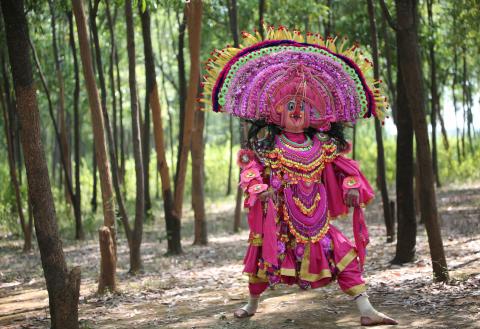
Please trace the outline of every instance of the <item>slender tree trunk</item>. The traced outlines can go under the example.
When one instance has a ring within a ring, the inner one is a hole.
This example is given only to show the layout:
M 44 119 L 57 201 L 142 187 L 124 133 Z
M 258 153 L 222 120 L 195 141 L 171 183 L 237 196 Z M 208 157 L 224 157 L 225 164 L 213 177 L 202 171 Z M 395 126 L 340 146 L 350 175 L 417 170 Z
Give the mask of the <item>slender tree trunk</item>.
M 388 31 L 387 26 L 386 18 L 382 14 L 381 25 L 381 29 L 382 37 L 384 44 L 384 50 L 386 65 L 386 73 L 387 81 L 388 88 L 391 94 L 390 106 L 392 110 L 392 115 L 395 125 L 397 121 L 396 108 L 397 110 L 397 100 L 395 84 L 394 85 L 392 70 L 392 60 L 391 47 L 389 41 L 390 40 Z
M 87 24 L 83 6 L 82 0 L 72 0 L 73 10 L 76 20 L 80 51 L 83 69 L 91 112 L 96 158 L 100 175 L 100 182 L 102 193 L 104 220 L 104 226 L 99 229 L 100 246 L 101 254 L 101 270 L 98 289 L 101 294 L 106 290 L 116 291 L 115 275 L 116 267 L 116 243 L 115 220 L 115 206 L 113 198 L 112 180 L 110 174 L 110 166 L 107 147 L 104 134 L 104 123 L 100 101 L 93 71 L 93 65 L 89 45 L 89 39 L 87 29 Z
M 145 93 L 145 97 L 144 120 L 143 124 L 142 147 L 142 151 L 144 170 L 144 196 L 145 214 L 146 218 L 151 217 L 151 206 L 150 185 L 149 181 L 150 173 L 149 169 L 150 157 L 150 136 L 151 132 L 150 107 L 150 95 L 148 91 L 151 91 L 151 86 L 149 86 L 150 81 L 149 80 L 146 73 L 145 77 L 146 81 L 146 86 L 147 92 Z M 147 9 L 142 13 L 141 3 L 139 1 L 139 13 L 141 17 L 142 22 L 142 33 L 144 29 L 143 25 L 148 23 L 148 29 L 150 29 L 150 18 L 149 13 Z M 155 67 L 153 64 L 153 74 L 155 74 Z M 148 16 L 148 18 L 144 18 L 144 16 Z M 148 19 L 148 22 L 143 22 Z
M 228 0 L 227 5 L 229 20 L 230 30 L 232 35 L 233 43 L 234 47 L 239 47 L 239 32 L 237 16 L 237 0 Z M 231 181 L 232 183 L 233 159 L 233 144 L 234 140 L 233 117 L 229 115 L 229 131 L 230 135 L 229 146 L 229 161 L 228 172 L 227 189 L 226 194 L 227 196 L 231 194 L 232 190 Z M 261 1 L 259 5 L 261 14 L 263 15 L 263 12 L 265 3 Z M 262 26 L 259 30 L 263 30 Z
M 441 186 L 438 169 L 437 142 L 437 114 L 439 111 L 439 99 L 437 83 L 436 63 L 435 52 L 435 28 L 433 18 L 433 0 L 427 0 L 427 5 L 429 29 L 431 34 L 428 47 L 429 47 L 429 55 L 430 77 L 431 112 L 430 115 L 431 119 L 432 141 L 432 153 L 433 171 L 435 180 L 437 187 Z
M 174 207 L 173 200 L 173 196 L 170 179 L 170 174 L 165 152 L 165 145 L 161 112 L 160 101 L 155 73 L 155 67 L 153 50 L 151 38 L 151 26 L 149 9 L 147 9 L 141 15 L 143 40 L 145 60 L 145 68 L 147 84 L 146 83 L 147 90 L 146 91 L 149 101 L 149 108 L 151 109 L 155 142 L 157 165 L 157 169 L 162 181 L 162 192 L 168 244 L 168 252 L 175 255 L 181 251 L 180 240 L 176 241 L 172 240 L 173 234 L 172 230 L 179 224 L 179 219 L 173 212 Z
M 233 123 L 233 117 L 229 115 L 229 145 L 228 174 L 227 183 L 226 194 L 227 196 L 231 194 L 231 183 L 232 179 L 233 161 L 233 142 L 234 138 Z
M 128 54 L 129 82 L 131 105 L 132 135 L 136 178 L 136 196 L 135 217 L 134 228 L 132 234 L 132 242 L 130 248 L 130 273 L 136 273 L 141 269 L 142 265 L 140 249 L 142 240 L 144 215 L 145 211 L 144 180 L 144 170 L 142 154 L 142 145 L 140 127 L 140 123 L 136 82 L 135 61 L 135 51 L 134 26 L 131 0 L 126 0 L 125 5 L 125 13 L 127 32 L 127 50 Z
M 392 215 L 390 211 L 390 204 L 385 174 L 385 161 L 383 141 L 381 124 L 377 117 L 375 120 L 375 130 L 377 149 L 377 186 L 381 191 L 385 225 L 386 227 L 387 242 L 393 242 L 394 236 L 394 224 Z M 378 54 L 377 31 L 375 13 L 373 0 L 367 0 L 370 25 L 370 29 L 373 61 L 374 67 L 374 79 L 379 81 L 379 65 Z
M 175 189 L 177 189 L 178 172 L 180 165 L 180 154 L 183 152 L 189 153 L 190 144 L 188 144 L 188 149 L 184 151 L 182 150 L 183 144 L 184 131 L 185 123 L 185 101 L 187 97 L 187 86 L 185 70 L 184 48 L 185 38 L 185 34 L 187 23 L 187 18 L 185 10 L 184 11 L 181 23 L 179 20 L 178 48 L 177 58 L 178 68 L 179 101 L 179 122 L 178 145 L 177 161 L 176 165 L 175 176 Z M 181 217 L 181 213 L 179 216 Z
M 14 146 L 12 138 L 12 129 L 10 126 L 9 110 L 7 105 L 5 102 L 1 85 L 0 86 L 0 104 L 2 107 L 6 140 L 10 177 L 15 196 L 16 205 L 22 231 L 24 238 L 23 252 L 28 252 L 32 249 L 31 236 L 31 229 L 25 219 L 21 197 L 20 185 L 19 185 L 14 155 Z M 4 55 L 2 50 L 0 53 L 2 65 L 4 62 Z M 3 78 L 8 79 L 5 75 Z M 6 91 L 8 94 L 10 91 Z
M 180 219 L 182 215 L 183 200 L 188 157 L 190 149 L 192 129 L 193 129 L 194 114 L 198 89 L 198 82 L 200 75 L 200 40 L 202 9 L 202 2 L 199 0 L 193 0 L 185 5 L 185 13 L 187 18 L 187 22 L 189 39 L 190 61 L 190 72 L 186 103 L 185 104 L 185 113 L 183 134 L 182 143 L 180 146 L 179 157 L 175 186 L 175 205 L 174 212 Z M 176 239 L 180 240 L 180 225 L 174 233 Z
M 235 48 L 239 46 L 239 34 L 237 8 L 237 4 L 236 0 L 229 0 L 228 4 L 229 23 L 232 36 Z M 236 195 L 236 199 L 234 215 L 233 229 L 234 233 L 240 231 L 242 211 L 243 202 L 243 192 L 237 184 Z M 259 5 L 259 27 L 263 37 L 263 17 L 265 9 L 265 1 L 260 0 Z M 244 125 L 246 124 L 242 121 L 240 121 L 240 127 L 239 131 L 240 139 L 242 145 L 245 138 Z M 233 148 L 233 129 L 231 129 L 231 140 L 230 149 L 231 153 Z M 231 164 L 230 162 L 229 171 L 229 183 L 231 180 Z M 234 158 L 232 153 L 230 157 L 230 161 Z M 240 181 L 240 176 L 238 176 L 237 180 Z M 232 118 L 230 116 L 230 123 L 232 122 Z
M 422 85 L 422 75 L 417 32 L 418 13 L 416 0 L 396 0 L 398 29 L 397 30 L 398 64 L 402 79 L 398 81 L 404 85 L 407 100 L 409 107 L 417 145 L 417 159 L 419 167 L 421 198 L 421 215 L 426 227 L 427 232 L 434 275 L 434 280 L 444 282 L 448 280 L 448 272 L 438 218 L 432 163 L 424 105 L 424 97 Z
M 331 36 L 333 27 L 333 0 L 327 0 L 328 12 L 328 18 L 327 23 L 325 27 L 325 39 Z
M 201 110 L 197 110 L 195 113 L 195 123 L 192 135 L 191 153 L 192 159 L 192 204 L 194 211 L 194 221 L 195 225 L 193 245 L 207 245 L 208 243 L 207 225 L 205 212 L 204 181 L 205 174 L 204 173 L 204 134 L 203 134 L 205 122 L 205 112 Z
M 43 73 L 33 42 L 29 39 L 29 44 L 32 51 L 34 60 L 38 70 L 39 75 L 47 97 L 49 113 L 52 121 L 57 144 L 60 145 L 62 144 L 61 140 L 62 138 L 61 131 L 57 123 L 58 122 L 55 118 L 55 114 L 53 109 L 53 105 L 50 94 L 49 89 L 47 85 L 46 78 Z M 73 201 L 74 213 L 76 222 L 81 221 L 81 213 L 79 208 L 79 204 L 75 201 L 76 197 L 73 191 L 73 185 L 71 180 L 71 176 L 68 172 L 68 161 L 65 156 L 63 147 L 59 147 L 59 156 L 65 179 L 65 185 L 69 194 L 69 199 Z M 61 173 L 58 177 L 62 177 Z
M 92 28 L 92 33 L 94 40 L 96 59 L 97 68 L 99 79 L 101 93 L 102 111 L 104 120 L 106 137 L 107 137 L 109 156 L 110 154 L 112 181 L 120 217 L 125 230 L 125 234 L 130 248 L 131 248 L 132 238 L 132 232 L 130 227 L 128 215 L 120 186 L 120 176 L 117 164 L 118 162 L 116 158 L 114 140 L 107 107 L 107 96 L 106 85 L 104 76 L 102 59 L 96 19 L 98 11 L 99 0 L 96 0 L 90 11 L 91 15 L 91 19 L 90 21 Z M 107 14 L 108 16 L 109 7 L 107 2 Z
M 93 213 L 96 213 L 98 204 L 97 203 L 97 169 L 96 152 L 95 141 L 93 141 L 92 160 L 92 174 L 93 178 L 92 189 L 92 197 L 90 201 Z
M 397 127 L 396 172 L 397 223 L 397 236 L 396 253 L 392 263 L 395 264 L 401 264 L 413 261 L 415 254 L 417 227 L 414 203 L 415 201 L 413 179 L 414 175 L 413 152 L 413 129 L 410 115 L 409 106 L 402 81 L 401 71 L 397 69 Z M 397 48 L 397 53 L 401 52 Z
M 72 196 L 69 192 L 69 188 L 66 181 L 71 180 L 71 163 L 68 143 L 67 128 L 65 112 L 65 92 L 64 81 L 60 61 L 57 43 L 56 22 L 55 12 L 53 0 L 49 0 L 48 2 L 50 10 L 51 18 L 52 40 L 55 68 L 59 91 L 58 96 L 58 105 L 60 129 L 60 146 L 62 150 L 62 164 L 66 166 L 65 174 L 69 176 L 65 180 L 65 196 L 68 203 L 72 202 Z
M 115 7 L 113 18 L 111 14 L 109 1 L 107 0 L 105 1 L 106 9 L 107 23 L 110 35 L 110 45 L 109 68 L 109 76 L 110 90 L 112 105 L 112 111 L 113 123 L 111 128 L 113 128 L 114 151 L 117 160 L 119 158 L 118 141 L 118 129 L 117 118 L 118 114 L 117 107 L 117 99 L 115 90 L 115 53 L 117 48 L 115 38 L 115 26 L 117 15 L 117 7 Z M 118 167 L 118 161 L 117 164 Z
M 264 31 L 263 27 L 264 21 L 264 17 L 266 1 L 264 0 L 259 0 L 259 15 L 258 26 L 259 32 L 261 35 L 262 39 L 264 39 Z
M 352 158 L 353 160 L 357 160 L 356 151 L 356 142 L 357 129 L 356 125 L 353 126 L 352 135 Z
M 80 129 L 79 100 L 80 86 L 79 75 L 79 71 L 76 46 L 74 38 L 73 15 L 70 10 L 67 14 L 69 25 L 69 41 L 73 59 L 75 84 L 74 88 L 73 99 L 74 121 L 74 148 L 75 174 L 75 190 L 74 207 L 76 226 L 76 234 L 75 239 L 84 240 L 84 234 L 81 216 L 81 194 L 80 171 L 81 166 L 80 159 Z
M 22 147 L 24 152 L 28 187 L 34 213 L 36 234 L 40 251 L 49 298 L 51 322 L 51 328 L 58 329 L 78 329 L 78 305 L 80 282 L 80 268 L 76 267 L 69 272 L 66 263 L 56 221 L 56 214 L 46 161 L 41 140 L 40 117 L 33 80 L 32 67 L 30 60 L 28 29 L 23 0 L 1 0 L 8 49 L 17 103 L 17 109 L 22 130 L 20 130 Z

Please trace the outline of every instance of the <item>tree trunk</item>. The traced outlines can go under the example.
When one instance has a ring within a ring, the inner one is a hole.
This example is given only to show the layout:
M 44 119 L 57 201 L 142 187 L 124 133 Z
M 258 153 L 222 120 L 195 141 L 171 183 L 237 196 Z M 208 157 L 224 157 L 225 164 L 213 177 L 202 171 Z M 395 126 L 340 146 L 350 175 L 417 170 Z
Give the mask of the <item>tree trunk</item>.
M 187 18 L 187 22 L 189 39 L 190 61 L 190 71 L 189 82 L 185 107 L 184 125 L 182 143 L 180 146 L 179 157 L 175 186 L 175 214 L 180 219 L 182 215 L 183 200 L 188 157 L 191 143 L 191 139 L 198 88 L 198 82 L 200 75 L 200 38 L 202 10 L 202 2 L 199 0 L 194 0 L 186 4 L 185 11 Z M 173 232 L 175 238 L 180 240 L 180 225 L 177 232 Z
M 258 26 L 259 32 L 261 35 L 262 39 L 264 39 L 264 28 L 263 30 L 264 19 L 265 7 L 266 1 L 264 0 L 259 0 L 259 15 Z
M 237 11 L 237 4 L 236 0 L 228 0 L 228 11 L 230 28 L 235 48 L 239 46 L 239 33 Z M 236 195 L 236 201 L 235 206 L 233 226 L 233 231 L 236 232 L 240 231 L 243 200 L 243 193 L 240 187 L 237 184 Z M 259 2 L 259 28 L 263 39 L 263 17 L 265 9 L 265 1 L 261 0 Z M 231 182 L 232 168 L 232 164 L 233 154 L 230 155 L 229 172 L 229 182 Z M 244 138 L 243 124 L 241 121 L 240 126 L 240 139 L 242 145 Z M 231 138 L 230 143 L 230 151 L 232 154 L 233 144 L 233 129 L 230 129 Z M 230 124 L 232 127 L 232 117 L 230 117 Z M 240 181 L 240 176 L 238 176 L 237 180 Z
M 435 52 L 435 28 L 433 20 L 433 0 L 427 0 L 428 22 L 431 35 L 428 44 L 430 75 L 430 85 L 431 107 L 431 111 L 430 115 L 431 119 L 432 141 L 432 153 L 433 171 L 435 180 L 437 187 L 441 186 L 438 169 L 437 142 L 437 114 L 439 111 L 439 99 L 437 83 L 436 63 Z
M 232 35 L 233 43 L 234 47 L 239 47 L 239 32 L 237 16 L 237 4 L 236 0 L 228 0 L 227 5 L 229 20 L 230 30 Z M 232 186 L 231 184 L 232 180 L 233 160 L 233 144 L 234 140 L 233 117 L 229 115 L 229 131 L 230 135 L 229 144 L 229 158 L 228 175 L 226 195 L 230 195 L 232 191 Z M 264 2 L 260 2 L 259 6 L 260 11 L 263 16 Z M 260 30 L 263 30 L 263 27 L 260 27 Z
M 67 267 L 57 226 L 55 209 L 48 172 L 47 164 L 43 150 L 40 127 L 40 117 L 33 80 L 32 67 L 30 60 L 28 29 L 23 2 L 22 0 L 1 0 L 8 49 L 17 103 L 17 109 L 21 126 L 20 134 L 25 160 L 29 193 L 31 199 L 35 223 L 36 234 L 40 251 L 49 298 L 51 321 L 51 328 L 58 329 L 78 329 L 78 305 L 80 282 L 80 270 L 78 266 L 69 272 Z
M 393 242 L 394 236 L 394 224 L 390 209 L 388 192 L 385 174 L 385 161 L 383 141 L 381 124 L 378 118 L 375 118 L 375 132 L 377 148 L 377 186 L 381 191 L 385 225 L 386 227 L 387 242 Z M 370 25 L 370 30 L 373 62 L 374 66 L 374 79 L 379 81 L 379 63 L 378 54 L 377 31 L 374 7 L 373 0 L 367 0 L 368 10 Z
M 130 248 L 131 248 L 132 236 L 132 232 L 130 227 L 128 215 L 120 185 L 120 174 L 117 166 L 118 162 L 116 158 L 114 140 L 111 126 L 107 106 L 107 97 L 106 84 L 104 76 L 102 59 L 96 19 L 98 11 L 99 0 L 96 0 L 90 11 L 91 14 L 90 21 L 92 28 L 92 33 L 94 41 L 97 68 L 99 79 L 101 94 L 102 109 L 108 145 L 109 156 L 110 154 L 112 181 L 119 212 L 120 218 L 124 227 L 126 237 Z M 106 2 L 107 17 L 109 14 L 109 3 Z
M 192 159 L 192 205 L 194 212 L 194 221 L 195 225 L 194 234 L 194 245 L 207 245 L 208 243 L 207 225 L 205 212 L 204 179 L 205 175 L 204 170 L 204 137 L 205 113 L 201 108 L 195 112 L 195 120 L 194 129 L 192 135 L 191 153 Z
M 413 131 L 408 102 L 406 98 L 406 94 L 402 82 L 401 71 L 397 69 L 397 80 L 396 84 L 397 88 L 397 133 L 396 166 L 397 228 L 397 236 L 396 253 L 392 263 L 395 264 L 401 264 L 413 261 L 415 253 L 417 226 L 415 214 L 413 176 L 414 178 L 413 151 Z M 401 51 L 397 49 L 398 55 Z
M 328 12 L 328 18 L 327 23 L 325 27 L 325 39 L 326 39 L 332 35 L 333 23 L 333 0 L 327 0 Z
M 416 0 L 396 0 L 397 14 L 397 34 L 398 64 L 401 77 L 399 83 L 403 84 L 415 134 L 417 149 L 417 159 L 419 168 L 421 197 L 421 215 L 426 227 L 427 232 L 434 275 L 434 280 L 444 282 L 448 281 L 448 272 L 438 219 L 431 154 L 429 144 L 427 124 L 425 115 L 421 65 L 417 32 L 418 13 Z
M 146 86 L 147 88 L 146 92 L 149 100 L 149 108 L 151 109 L 155 142 L 157 165 L 157 169 L 160 175 L 162 182 L 162 192 L 167 235 L 168 247 L 168 253 L 173 254 L 177 254 L 181 252 L 180 239 L 174 241 L 172 230 L 176 227 L 180 227 L 180 220 L 173 212 L 174 206 L 170 178 L 170 174 L 165 152 L 165 146 L 159 94 L 156 80 L 154 58 L 151 37 L 151 26 L 149 10 L 147 9 L 141 14 L 143 43 L 144 44 L 145 66 L 146 78 L 147 82 Z
M 14 190 L 16 205 L 24 240 L 23 252 L 28 252 L 32 249 L 31 238 L 31 225 L 28 225 L 25 219 L 21 197 L 20 185 L 18 181 L 17 173 L 14 154 L 14 146 L 12 136 L 13 137 L 9 110 L 8 106 L 5 102 L 3 95 L 2 87 L 0 84 L 0 104 L 2 107 L 4 122 L 4 130 L 5 130 L 9 169 L 12 186 Z M 4 54 L 2 50 L 0 53 L 1 58 L 0 61 L 3 66 L 4 60 Z M 8 79 L 8 76 L 3 76 L 3 79 Z M 5 93 L 10 93 L 8 89 Z
M 90 202 L 92 209 L 92 213 L 96 214 L 97 206 L 98 206 L 97 201 L 97 167 L 96 154 L 95 149 L 96 149 L 95 145 L 95 141 L 93 141 L 92 164 L 92 174 L 93 178 L 92 187 L 92 197 L 90 201 Z
M 127 35 L 127 44 L 130 94 L 131 104 L 132 135 L 133 145 L 133 152 L 135 164 L 136 184 L 136 194 L 135 217 L 134 228 L 132 234 L 132 242 L 130 248 L 130 273 L 134 274 L 140 271 L 142 264 L 140 250 L 142 240 L 143 228 L 143 222 L 145 209 L 144 182 L 144 170 L 142 154 L 142 147 L 138 101 L 136 82 L 135 61 L 135 51 L 134 26 L 132 8 L 132 0 L 126 0 L 125 5 L 125 12 Z
M 386 65 L 386 73 L 387 81 L 388 88 L 391 93 L 390 108 L 391 106 L 392 115 L 395 125 L 397 121 L 396 108 L 397 110 L 397 102 L 396 89 L 395 85 L 393 81 L 392 66 L 392 60 L 391 47 L 389 41 L 389 34 L 387 30 L 387 24 L 386 19 L 384 15 L 382 15 L 381 25 L 381 29 L 382 37 L 384 44 L 384 50 Z
M 80 127 L 79 104 L 80 83 L 79 78 L 79 71 L 76 46 L 74 38 L 73 15 L 70 10 L 67 14 L 69 25 L 69 41 L 73 59 L 75 84 L 74 89 L 73 98 L 74 120 L 74 146 L 75 176 L 75 190 L 74 207 L 76 228 L 75 232 L 76 232 L 75 238 L 79 240 L 84 240 L 84 234 L 81 216 L 81 194 L 80 171 L 81 166 L 80 159 Z
M 39 73 L 41 81 L 45 91 L 47 97 L 48 103 L 49 114 L 53 124 L 54 130 L 55 139 L 58 145 L 62 146 L 62 138 L 61 131 L 58 126 L 53 107 L 48 86 L 47 85 L 46 78 L 43 73 L 33 42 L 29 39 L 30 48 L 32 49 L 33 57 Z M 76 201 L 76 197 L 73 191 L 73 185 L 71 179 L 71 175 L 68 171 L 68 164 L 69 160 L 65 156 L 63 147 L 58 147 L 61 166 L 63 170 L 65 179 L 65 185 L 67 188 L 70 200 L 73 201 L 74 213 L 76 222 L 81 221 L 81 213 L 79 209 L 79 205 Z M 59 177 L 62 177 L 61 172 Z M 57 117 L 61 117 L 60 115 Z
M 71 183 L 71 163 L 68 142 L 67 129 L 65 113 L 65 92 L 64 81 L 61 68 L 59 52 L 58 51 L 56 29 L 56 20 L 53 0 L 48 1 L 51 17 L 52 41 L 56 75 L 58 84 L 58 106 L 60 130 L 60 146 L 62 150 L 61 155 L 62 159 L 62 163 L 65 167 L 65 174 L 69 176 L 65 178 L 65 196 L 68 203 L 73 202 L 72 196 L 69 192 L 69 188 L 67 184 L 68 179 Z
M 114 152 L 116 159 L 116 163 L 118 167 L 119 151 L 118 146 L 118 129 L 117 118 L 118 114 L 117 107 L 117 99 L 115 89 L 116 85 L 115 80 L 115 56 L 117 49 L 115 38 L 115 28 L 114 28 L 117 17 L 117 7 L 115 7 L 113 19 L 110 10 L 109 0 L 105 0 L 106 9 L 107 23 L 109 31 L 110 37 L 110 45 L 109 68 L 109 74 L 110 90 L 112 105 L 112 112 L 113 122 L 112 126 L 113 132 Z
M 155 76 L 155 66 L 152 65 L 153 72 L 147 76 L 147 70 L 145 76 L 146 86 L 144 116 L 142 142 L 142 151 L 144 170 L 144 195 L 145 215 L 147 218 L 151 217 L 151 202 L 149 178 L 150 176 L 149 166 L 150 160 L 150 133 L 151 129 L 150 110 L 150 92 L 152 89 L 151 82 L 151 75 Z M 142 34 L 148 25 L 148 30 L 150 30 L 150 15 L 147 7 L 142 14 L 142 4 L 139 1 L 139 13 L 141 17 L 142 27 Z M 148 32 L 150 39 L 151 39 L 151 31 Z M 152 52 L 152 59 L 153 57 L 153 50 Z M 151 40 L 150 41 L 150 48 L 151 46 Z M 145 39 L 144 34 L 143 37 Z
M 188 149 L 184 151 L 182 150 L 185 124 L 185 113 L 186 111 L 185 106 L 185 101 L 187 97 L 187 86 L 185 70 L 184 48 L 186 25 L 187 27 L 187 18 L 185 9 L 181 21 L 178 22 L 179 26 L 178 43 L 178 51 L 177 55 L 178 71 L 179 97 L 178 95 L 179 103 L 179 123 L 178 142 L 177 161 L 175 171 L 175 190 L 177 189 L 178 172 L 180 165 L 180 159 L 182 152 L 186 152 L 187 155 L 189 151 L 190 144 L 188 144 Z M 177 192 L 175 191 L 175 195 Z M 181 213 L 179 216 L 181 217 Z
M 104 123 L 100 101 L 93 71 L 93 65 L 89 45 L 89 38 L 87 30 L 87 24 L 83 6 L 82 0 L 72 0 L 73 10 L 76 20 L 80 51 L 83 69 L 91 112 L 91 119 L 95 143 L 95 151 L 100 177 L 104 218 L 104 226 L 99 230 L 99 234 L 103 237 L 100 241 L 101 259 L 101 271 L 99 279 L 99 293 L 103 293 L 105 290 L 116 291 L 116 286 L 115 278 L 116 264 L 115 216 L 115 206 L 113 196 L 112 182 L 110 174 L 110 166 L 107 147 L 104 134 Z

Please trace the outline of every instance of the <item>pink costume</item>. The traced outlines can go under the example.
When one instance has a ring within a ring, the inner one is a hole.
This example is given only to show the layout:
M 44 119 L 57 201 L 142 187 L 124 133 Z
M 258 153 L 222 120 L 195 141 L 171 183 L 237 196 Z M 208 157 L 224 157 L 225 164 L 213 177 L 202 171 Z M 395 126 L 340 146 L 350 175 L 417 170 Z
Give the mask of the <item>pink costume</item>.
M 342 290 L 353 296 L 365 291 L 365 287 L 361 272 L 368 236 L 363 216 L 363 211 L 360 206 L 354 209 L 355 246 L 331 223 L 332 219 L 349 212 L 342 199 L 348 188 L 359 188 L 361 205 L 368 203 L 373 197 L 372 189 L 354 161 L 337 152 L 335 143 L 325 134 L 320 133 L 310 139 L 301 134 L 286 133 L 276 136 L 275 148 L 259 158 L 251 151 L 240 150 L 238 162 L 241 168 L 241 186 L 246 192 L 245 207 L 249 208 L 248 219 L 250 229 L 249 246 L 244 259 L 244 273 L 249 274 L 250 290 L 252 294 L 260 294 L 269 285 L 274 285 L 280 282 L 290 284 L 297 283 L 302 289 L 322 287 L 336 278 Z M 263 202 L 256 196 L 265 190 L 266 184 L 273 188 L 275 197 Z
M 336 278 L 342 290 L 354 297 L 366 290 L 361 274 L 368 242 L 368 234 L 362 207 L 373 198 L 372 188 L 359 169 L 356 162 L 347 158 L 338 147 L 340 141 L 329 136 L 332 124 L 353 123 L 358 119 L 376 116 L 383 119 L 383 111 L 388 105 L 379 88 L 379 83 L 365 74 L 372 66 L 355 45 L 346 49 L 344 39 L 340 44 L 330 37 L 326 41 L 317 34 L 307 33 L 306 40 L 299 31 L 290 32 L 281 25 L 277 30 L 267 26 L 264 40 L 258 34 L 243 33 L 244 43 L 238 48 L 228 46 L 221 50 L 215 50 L 207 62 L 203 85 L 205 97 L 202 101 L 209 104 L 215 112 L 224 112 L 250 121 L 254 124 L 261 122 L 272 127 L 280 127 L 285 130 L 276 135 L 269 133 L 273 145 L 250 145 L 239 152 L 238 163 L 241 168 L 241 185 L 247 196 L 244 204 L 248 211 L 248 221 L 250 228 L 249 245 L 244 260 L 244 273 L 248 274 L 251 294 L 258 295 L 269 285 L 280 283 L 297 284 L 303 288 L 324 286 Z M 354 245 L 331 223 L 336 217 L 349 213 L 344 198 L 348 190 L 353 188 L 359 191 L 359 205 L 353 209 Z M 269 196 L 264 200 L 259 196 L 267 191 Z

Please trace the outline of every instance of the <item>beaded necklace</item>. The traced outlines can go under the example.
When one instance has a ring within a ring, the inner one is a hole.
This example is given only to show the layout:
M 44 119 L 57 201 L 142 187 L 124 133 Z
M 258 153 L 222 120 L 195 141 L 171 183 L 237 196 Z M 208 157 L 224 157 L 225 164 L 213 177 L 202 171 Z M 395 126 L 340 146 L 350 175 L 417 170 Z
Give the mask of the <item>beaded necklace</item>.
M 274 150 L 268 153 L 266 159 L 266 165 L 272 169 L 272 170 L 287 176 L 285 183 L 294 184 L 300 180 L 313 182 L 318 180 L 326 163 L 331 162 L 337 155 L 335 144 L 331 141 L 320 141 L 318 135 L 313 138 L 308 138 L 304 143 L 297 143 L 292 141 L 282 134 L 277 136 Z
M 281 134 L 279 138 L 280 141 L 282 145 L 290 149 L 297 151 L 307 151 L 311 149 L 313 145 L 313 142 L 311 138 L 307 135 L 305 141 L 301 143 L 298 143 L 291 140 L 284 134 Z

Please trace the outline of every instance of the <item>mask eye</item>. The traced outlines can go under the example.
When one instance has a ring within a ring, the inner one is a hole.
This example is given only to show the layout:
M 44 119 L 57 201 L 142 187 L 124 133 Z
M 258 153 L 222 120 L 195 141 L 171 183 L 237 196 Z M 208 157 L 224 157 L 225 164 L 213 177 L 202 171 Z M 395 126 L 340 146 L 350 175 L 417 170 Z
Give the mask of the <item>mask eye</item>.
M 295 101 L 290 101 L 287 105 L 288 111 L 293 111 L 295 107 Z
M 303 102 L 302 101 L 301 108 L 301 112 L 304 112 L 305 107 L 305 103 Z

